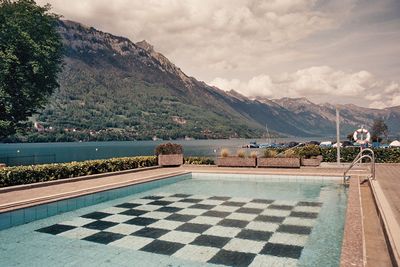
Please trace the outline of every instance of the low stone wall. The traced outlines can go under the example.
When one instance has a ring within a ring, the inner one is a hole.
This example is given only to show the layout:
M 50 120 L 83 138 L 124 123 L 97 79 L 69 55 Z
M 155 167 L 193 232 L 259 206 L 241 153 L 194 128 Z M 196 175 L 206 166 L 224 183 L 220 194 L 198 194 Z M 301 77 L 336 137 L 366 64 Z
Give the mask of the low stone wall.
M 309 159 L 301 158 L 301 166 L 316 167 L 320 166 L 321 162 L 322 162 L 322 158 L 311 158 Z
M 258 158 L 257 162 L 257 166 L 260 167 L 283 168 L 300 168 L 300 159 L 298 158 Z
M 179 166 L 183 164 L 183 154 L 173 154 L 169 155 L 159 155 L 158 158 L 158 164 L 161 166 Z
M 255 158 L 251 158 L 231 157 L 220 157 L 218 158 L 217 159 L 217 165 L 223 167 L 256 167 L 257 159 Z

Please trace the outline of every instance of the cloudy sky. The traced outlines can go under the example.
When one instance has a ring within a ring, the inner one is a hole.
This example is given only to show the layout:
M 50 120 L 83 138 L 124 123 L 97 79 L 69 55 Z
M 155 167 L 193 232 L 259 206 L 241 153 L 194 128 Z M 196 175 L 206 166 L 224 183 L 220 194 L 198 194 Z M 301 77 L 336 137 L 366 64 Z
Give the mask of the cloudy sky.
M 381 108 L 391 106 L 400 105 L 400 0 L 394 0 L 132 0 L 37 0 L 39 4 L 51 3 L 54 12 L 63 15 L 64 19 L 74 20 L 107 32 L 127 37 L 136 42 L 145 39 L 189 75 L 225 90 L 233 89 L 251 98 L 259 96 L 271 98 L 292 97 L 306 97 L 317 103 L 353 103 L 363 106 Z

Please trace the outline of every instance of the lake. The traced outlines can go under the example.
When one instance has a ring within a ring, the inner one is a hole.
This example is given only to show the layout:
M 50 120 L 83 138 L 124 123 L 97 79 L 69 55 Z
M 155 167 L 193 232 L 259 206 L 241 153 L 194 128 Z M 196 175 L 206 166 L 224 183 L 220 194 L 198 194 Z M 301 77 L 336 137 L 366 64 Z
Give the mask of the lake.
M 9 166 L 59 162 L 83 161 L 93 159 L 103 159 L 117 157 L 148 155 L 154 155 L 154 148 L 158 145 L 169 141 L 138 141 L 116 142 L 112 141 L 110 142 L 83 142 L 61 143 L 27 143 L 5 144 L 0 144 L 0 163 L 5 163 Z M 170 142 L 182 144 L 185 156 L 208 156 L 213 157 L 217 155 L 222 148 L 227 148 L 233 153 L 246 144 L 253 141 L 260 143 L 266 143 L 266 139 L 225 139 L 221 140 L 175 140 Z M 321 141 L 320 138 L 280 138 L 272 140 L 276 142 L 288 142 L 294 140 L 300 142 L 314 140 Z

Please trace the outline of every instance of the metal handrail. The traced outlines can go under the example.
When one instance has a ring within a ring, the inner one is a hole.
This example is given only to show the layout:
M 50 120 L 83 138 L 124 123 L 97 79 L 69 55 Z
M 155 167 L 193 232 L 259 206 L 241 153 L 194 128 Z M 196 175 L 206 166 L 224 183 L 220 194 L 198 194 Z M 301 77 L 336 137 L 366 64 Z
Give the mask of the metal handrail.
M 354 166 L 365 158 L 369 158 L 371 162 L 371 176 L 368 178 L 375 180 L 375 154 L 373 150 L 368 148 L 361 150 L 351 164 L 345 171 L 343 177 L 345 183 L 350 177 L 346 175 Z M 370 155 L 363 155 L 364 152 L 369 152 L 372 154 Z

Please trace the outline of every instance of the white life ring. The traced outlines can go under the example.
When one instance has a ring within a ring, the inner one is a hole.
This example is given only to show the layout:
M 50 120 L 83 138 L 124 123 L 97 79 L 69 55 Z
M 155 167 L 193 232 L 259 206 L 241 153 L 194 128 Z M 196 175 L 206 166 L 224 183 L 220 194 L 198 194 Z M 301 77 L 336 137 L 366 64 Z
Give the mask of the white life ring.
M 371 136 L 368 130 L 366 129 L 361 128 L 357 130 L 356 130 L 353 135 L 353 139 L 359 144 L 362 145 L 368 143 L 370 143 L 371 137 Z M 365 134 L 365 138 L 363 139 L 359 138 L 358 135 L 360 134 Z

